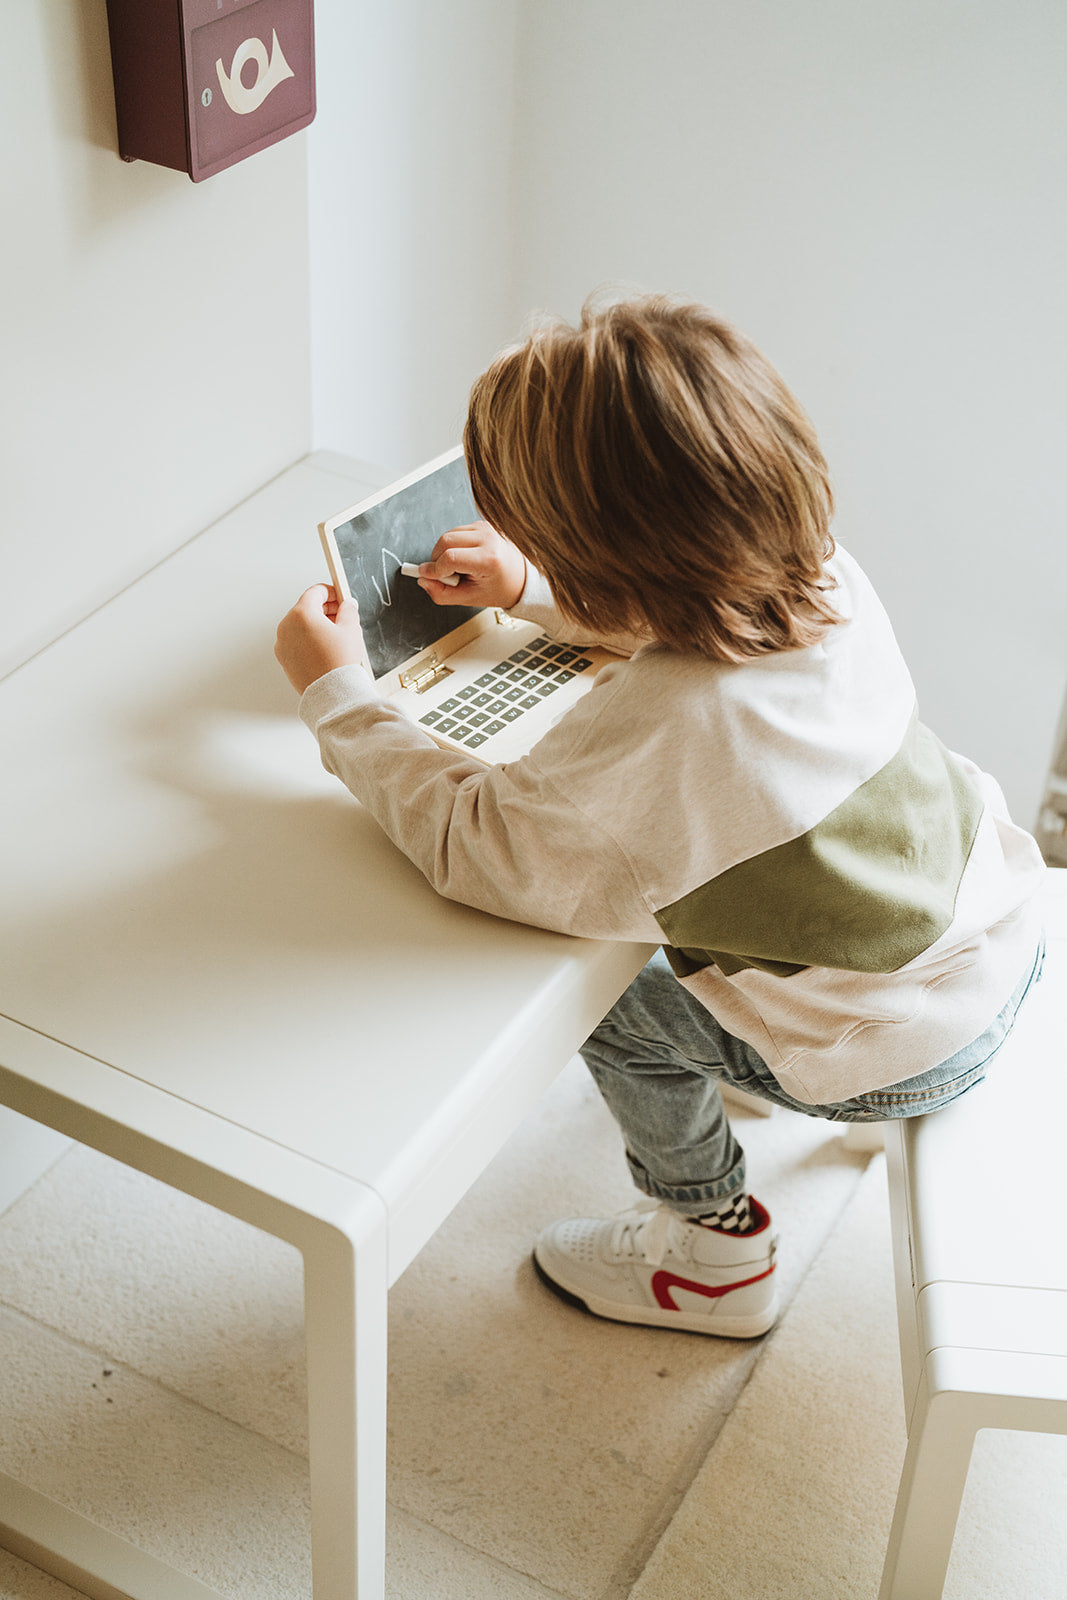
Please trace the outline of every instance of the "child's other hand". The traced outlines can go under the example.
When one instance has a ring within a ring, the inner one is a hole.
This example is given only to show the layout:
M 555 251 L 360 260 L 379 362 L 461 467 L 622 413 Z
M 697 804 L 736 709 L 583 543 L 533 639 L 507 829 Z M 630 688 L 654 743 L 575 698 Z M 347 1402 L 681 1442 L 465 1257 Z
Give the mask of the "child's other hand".
M 437 541 L 429 561 L 420 566 L 419 584 L 438 605 L 488 606 L 506 609 L 517 603 L 526 585 L 526 564 L 518 549 L 483 520 L 452 529 Z M 454 586 L 441 583 L 438 579 L 457 575 L 461 581 Z
M 274 653 L 294 689 L 301 695 L 309 685 L 336 667 L 351 664 L 365 664 L 366 658 L 358 607 L 354 601 L 339 602 L 335 590 L 324 584 L 317 584 L 307 590 L 279 624 Z

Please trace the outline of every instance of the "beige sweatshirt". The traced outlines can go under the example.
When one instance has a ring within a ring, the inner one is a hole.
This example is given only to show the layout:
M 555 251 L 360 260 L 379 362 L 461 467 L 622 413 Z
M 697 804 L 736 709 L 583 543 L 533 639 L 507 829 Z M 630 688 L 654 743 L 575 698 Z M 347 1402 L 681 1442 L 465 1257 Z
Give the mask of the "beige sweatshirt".
M 815 646 L 729 666 L 648 644 L 601 671 L 591 692 L 520 761 L 492 768 L 443 750 L 380 698 L 360 667 L 337 668 L 306 690 L 299 712 L 319 742 L 323 760 L 443 895 L 515 920 L 582 936 L 664 943 L 678 977 L 727 1028 L 754 1046 L 789 1093 L 813 1105 L 845 1099 L 926 1071 L 978 1037 L 1007 1000 L 1033 956 L 1040 932 L 1031 903 L 1044 866 L 1033 840 L 1010 821 L 998 785 L 970 763 L 949 753 L 917 719 L 914 689 L 884 611 L 857 564 L 840 547 L 829 566 L 841 621 Z M 515 612 L 568 638 L 543 582 L 533 575 Z

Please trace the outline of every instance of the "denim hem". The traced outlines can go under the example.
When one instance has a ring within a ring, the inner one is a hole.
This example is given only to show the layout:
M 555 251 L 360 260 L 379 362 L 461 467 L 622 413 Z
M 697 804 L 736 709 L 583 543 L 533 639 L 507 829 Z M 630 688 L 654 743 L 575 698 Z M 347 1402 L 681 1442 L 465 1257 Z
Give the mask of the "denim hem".
M 693 1214 L 693 1207 L 712 1207 L 746 1192 L 745 1162 L 743 1156 L 725 1177 L 699 1184 L 669 1185 L 652 1178 L 645 1168 L 627 1152 L 627 1163 L 636 1186 L 644 1195 L 661 1202 L 685 1217 Z

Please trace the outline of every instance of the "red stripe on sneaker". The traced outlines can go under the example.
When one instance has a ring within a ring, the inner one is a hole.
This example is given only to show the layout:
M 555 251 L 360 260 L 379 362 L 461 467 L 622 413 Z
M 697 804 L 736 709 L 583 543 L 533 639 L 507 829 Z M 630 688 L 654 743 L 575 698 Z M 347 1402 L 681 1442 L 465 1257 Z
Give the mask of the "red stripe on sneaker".
M 651 1287 L 659 1308 L 675 1311 L 683 1310 L 674 1301 L 671 1294 L 672 1289 L 681 1288 L 711 1299 L 719 1298 L 735 1290 L 755 1283 L 771 1275 L 775 1268 L 773 1264 L 767 1270 L 747 1279 L 716 1286 L 711 1286 L 684 1278 L 664 1270 L 657 1271 L 652 1277 Z

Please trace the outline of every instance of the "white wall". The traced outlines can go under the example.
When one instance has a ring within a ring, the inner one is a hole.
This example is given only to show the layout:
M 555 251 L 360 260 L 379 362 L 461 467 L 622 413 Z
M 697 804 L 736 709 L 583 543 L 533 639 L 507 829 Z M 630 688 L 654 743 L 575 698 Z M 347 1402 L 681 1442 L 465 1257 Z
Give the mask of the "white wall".
M 402 471 L 449 447 L 458 440 L 470 383 L 514 328 L 512 284 L 512 133 L 516 87 L 514 75 L 516 0 L 381 0 L 357 7 L 348 0 L 318 0 L 316 7 L 319 111 L 309 134 L 315 444 Z
M 402 470 L 455 440 L 471 379 L 534 305 L 572 313 L 595 284 L 619 280 L 701 296 L 741 322 L 778 364 L 819 423 L 839 488 L 838 531 L 879 582 L 916 675 L 923 715 L 946 739 L 998 773 L 1021 820 L 1032 822 L 1063 690 L 1067 547 L 1064 537 L 1064 305 L 1067 10 L 1055 0 L 624 0 L 317 1 L 319 116 L 310 130 L 205 183 L 116 157 L 104 0 L 26 0 L 11 9 L 0 189 L 6 248 L 0 260 L 0 494 L 0 672 L 101 600 L 314 444 Z M 313 434 L 309 409 L 308 236 L 312 253 Z
M 372 0 L 317 0 L 318 112 L 310 129 L 197 186 L 176 172 L 117 158 L 105 0 L 24 0 L 7 20 L 8 60 L 17 62 L 0 103 L 6 153 L 0 166 L 5 248 L 0 264 L 0 342 L 5 377 L 0 402 L 0 675 L 312 447 L 311 344 L 314 330 L 314 445 L 403 469 L 455 442 L 472 378 L 513 328 L 511 179 L 516 0 Z M 309 192 L 315 290 L 313 320 L 309 311 Z
M 21 0 L 5 9 L 5 79 L 0 104 L 0 199 L 4 244 L 0 262 L 0 507 L 0 674 L 20 661 L 307 450 L 310 436 L 305 137 L 301 134 L 198 186 L 178 173 L 117 157 L 105 0 Z
M 944 739 L 996 772 L 1020 821 L 1033 824 L 1067 673 L 1067 476 L 1064 472 L 1067 213 L 1063 204 L 1067 149 L 1067 7 L 1050 0 L 631 0 L 526 0 L 521 13 L 516 312 L 541 305 L 571 316 L 594 286 L 612 280 L 704 298 L 746 328 L 780 368 L 818 423 L 839 490 L 838 536 L 862 559 L 883 593 L 916 678 L 922 714 Z

